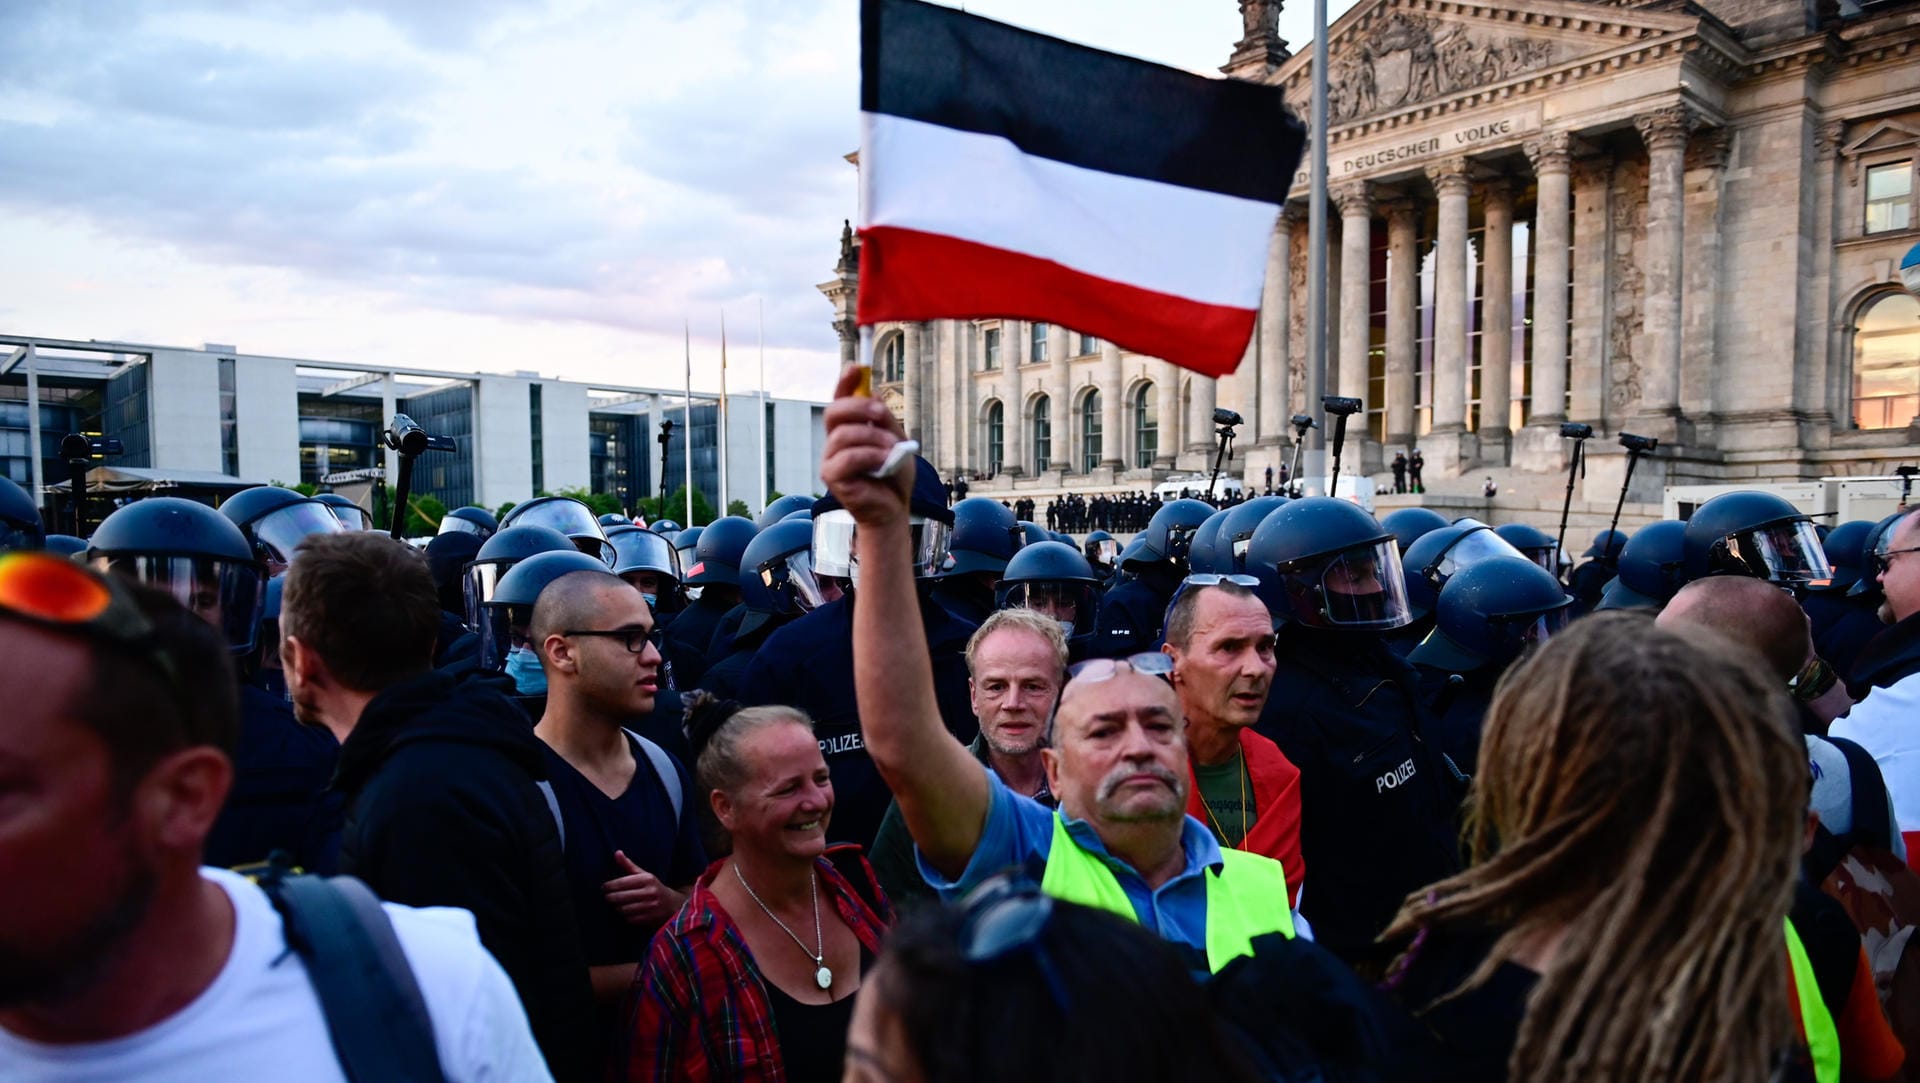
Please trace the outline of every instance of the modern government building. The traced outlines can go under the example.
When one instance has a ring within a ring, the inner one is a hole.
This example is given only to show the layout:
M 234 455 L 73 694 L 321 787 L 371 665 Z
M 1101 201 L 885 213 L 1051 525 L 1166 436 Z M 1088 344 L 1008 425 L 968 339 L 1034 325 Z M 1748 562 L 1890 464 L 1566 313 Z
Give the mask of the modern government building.
M 1346 465 L 1381 474 L 1396 452 L 1421 449 L 1430 488 L 1478 496 L 1485 477 L 1558 510 L 1567 467 L 1563 420 L 1594 426 L 1584 500 L 1611 510 L 1626 455 L 1613 439 L 1621 431 L 1659 438 L 1660 448 L 1635 474 L 1634 502 L 1648 508 L 1665 486 L 1886 475 L 1920 443 L 1920 301 L 1899 289 L 1897 262 L 1920 238 L 1920 4 L 1910 0 L 1713 0 L 1606 3 L 1583 0 L 1364 0 L 1331 26 L 1326 391 L 1365 401 L 1349 433 Z M 1273 231 L 1258 333 L 1237 373 L 1215 381 L 1055 325 L 991 319 L 882 325 L 874 344 L 877 387 L 944 472 L 973 474 L 977 493 L 1133 490 L 1213 462 L 1216 405 L 1244 415 L 1233 470 L 1257 488 L 1288 454 L 1290 416 L 1305 409 L 1308 181 L 1304 168 Z M 1245 30 L 1222 69 L 1228 76 L 1280 85 L 1297 115 L 1309 116 L 1310 51 L 1295 53 L 1277 36 L 1278 2 L 1238 0 Z M 844 357 L 853 357 L 859 242 L 843 233 L 839 266 L 821 289 L 835 306 Z
M 148 491 L 221 491 L 246 483 L 320 483 L 374 470 L 391 475 L 396 463 L 380 439 L 394 413 L 405 413 L 430 433 L 454 438 L 456 451 L 427 453 L 418 461 L 412 491 L 455 507 L 472 503 L 492 509 L 542 492 L 576 488 L 614 494 L 626 509 L 661 490 L 660 424 L 672 422 L 665 473 L 668 493 L 682 486 L 690 447 L 695 488 L 720 508 L 720 411 L 717 395 L 548 379 L 533 373 L 453 373 L 419 368 L 252 355 L 215 343 L 196 348 L 0 335 L 0 472 L 24 486 L 58 485 L 70 476 L 58 446 L 69 431 L 119 439 L 124 452 L 100 463 Z M 757 511 L 762 492 L 815 493 L 825 404 L 731 393 L 727 408 L 727 495 Z

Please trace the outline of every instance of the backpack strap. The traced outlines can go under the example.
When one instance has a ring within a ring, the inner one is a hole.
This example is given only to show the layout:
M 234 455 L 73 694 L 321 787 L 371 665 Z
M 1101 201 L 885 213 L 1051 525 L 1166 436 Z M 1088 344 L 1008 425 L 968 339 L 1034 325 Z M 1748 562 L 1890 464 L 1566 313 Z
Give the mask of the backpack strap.
M 444 1081 L 435 1041 L 433 1025 L 411 967 L 379 899 L 357 878 L 300 875 L 262 878 L 260 884 L 283 919 L 287 943 L 300 955 L 326 1018 L 331 1041 L 346 1079 L 359 1083 L 395 1079 Z
M 1857 743 L 1846 738 L 1828 737 L 1828 741 L 1843 751 L 1849 771 L 1852 822 L 1850 836 L 1854 841 L 1867 843 L 1892 851 L 1893 828 L 1889 820 L 1887 791 L 1882 773 L 1870 753 Z
M 683 815 L 684 794 L 678 768 L 672 755 L 656 743 L 630 729 L 624 729 L 625 733 L 635 740 L 661 781 L 668 794 L 673 812 L 676 831 Z M 549 786 L 549 802 L 553 800 Z
M 535 783 L 546 803 L 555 825 L 561 851 L 565 853 L 566 834 L 564 821 L 552 782 L 542 778 Z

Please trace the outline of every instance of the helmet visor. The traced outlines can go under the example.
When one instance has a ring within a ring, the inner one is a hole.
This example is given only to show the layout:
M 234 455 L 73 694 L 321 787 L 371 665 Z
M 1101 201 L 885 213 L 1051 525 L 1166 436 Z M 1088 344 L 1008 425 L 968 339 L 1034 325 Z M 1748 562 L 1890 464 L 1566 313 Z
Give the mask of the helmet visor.
M 1442 553 L 1438 559 L 1424 571 L 1425 576 L 1437 591 L 1449 579 L 1460 571 L 1496 557 L 1517 557 L 1539 563 L 1537 559 L 1524 554 L 1489 528 L 1482 526 L 1465 533 Z
M 576 534 L 568 536 L 580 552 L 600 560 L 611 568 L 615 565 L 617 557 L 615 547 L 603 536 L 595 534 Z
M 345 533 L 350 529 L 326 504 L 316 501 L 305 501 L 284 506 L 254 521 L 248 528 L 254 539 L 256 551 L 273 573 L 291 564 L 298 545 L 307 537 L 319 534 Z
M 1814 525 L 1805 519 L 1773 524 L 1730 536 L 1725 542 L 1728 554 L 1756 577 L 1778 582 L 1802 582 L 1831 579 L 1832 571 Z
M 38 550 L 44 548 L 44 535 L 37 529 L 0 519 L 0 552 Z
M 327 507 L 347 531 L 370 531 L 374 529 L 371 513 L 362 507 L 328 503 Z
M 1087 555 L 1090 562 L 1110 568 L 1116 565 L 1119 551 L 1119 543 L 1113 539 L 1102 539 L 1091 544 L 1090 551 Z
M 1091 631 L 1095 615 L 1096 587 L 1090 583 L 1068 580 L 1034 580 L 1002 585 L 1000 608 L 1026 608 L 1054 619 L 1062 625 L 1068 636 Z
M 851 578 L 852 574 L 854 547 L 853 538 L 855 526 L 851 513 L 842 509 L 834 509 L 815 517 L 813 521 L 812 550 L 812 570 L 815 575 L 843 579 Z
M 257 633 L 263 610 L 265 578 L 258 565 L 204 557 L 145 555 L 113 555 L 96 559 L 94 566 L 167 592 L 222 633 L 234 653 L 250 653 L 258 644 Z
M 489 537 L 490 533 L 483 525 L 466 518 L 449 514 L 443 518 L 438 529 L 437 534 L 468 533 L 483 538 Z
M 619 530 L 608 539 L 615 553 L 613 569 L 617 574 L 645 571 L 669 577 L 678 583 L 681 579 L 678 555 L 666 538 L 645 530 Z
M 1341 552 L 1327 561 L 1320 572 L 1319 589 L 1322 616 L 1331 627 L 1352 629 L 1391 629 L 1404 626 L 1412 620 L 1411 606 L 1407 598 L 1396 539 L 1390 538 Z
M 488 604 L 480 607 L 478 620 L 473 625 L 478 644 L 477 657 L 478 667 L 491 674 L 505 671 L 508 654 L 514 647 L 527 645 L 527 633 L 531 615 L 530 607 Z
M 605 532 L 594 513 L 586 505 L 569 498 L 557 498 L 524 505 L 509 514 L 511 525 L 533 524 L 548 527 L 569 536 L 589 535 L 605 539 Z
M 482 608 L 491 602 L 500 580 L 515 562 L 509 561 L 489 561 L 469 563 L 463 573 L 467 623 L 470 627 L 477 628 L 484 615 Z
M 792 606 L 784 612 L 809 612 L 830 600 L 813 571 L 811 550 L 797 550 L 760 566 L 759 572 L 763 585 Z
M 1572 609 L 1570 603 L 1545 612 L 1534 614 L 1518 614 L 1495 619 L 1506 624 L 1508 633 L 1522 652 L 1530 652 L 1566 629 Z

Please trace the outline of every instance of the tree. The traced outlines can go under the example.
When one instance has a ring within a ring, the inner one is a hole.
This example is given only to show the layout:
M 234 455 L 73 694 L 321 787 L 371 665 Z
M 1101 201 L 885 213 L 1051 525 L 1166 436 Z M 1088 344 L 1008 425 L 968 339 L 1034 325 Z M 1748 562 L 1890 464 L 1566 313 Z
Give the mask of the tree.
M 418 537 L 435 535 L 448 510 L 442 501 L 432 495 L 410 496 L 408 500 L 408 509 L 403 530 L 403 537 Z
M 507 516 L 514 508 L 518 506 L 518 502 L 512 501 L 502 503 L 495 513 L 496 521 L 504 521 Z
M 544 493 L 540 495 L 552 495 L 574 499 L 588 506 L 597 515 L 625 513 L 616 495 L 609 493 L 594 493 L 583 487 L 572 487 L 550 494 Z
M 645 498 L 637 509 L 651 522 L 663 519 L 671 519 L 685 526 L 706 525 L 716 518 L 713 506 L 703 493 L 695 490 L 693 496 L 693 516 L 691 521 L 687 521 L 687 488 L 683 485 L 674 490 L 665 501 L 663 509 L 657 497 Z
M 309 482 L 302 482 L 292 487 L 294 491 L 298 492 L 302 495 L 308 497 L 312 497 L 316 495 L 318 491 L 317 485 Z
M 727 514 L 731 516 L 737 516 L 751 519 L 753 516 L 747 503 L 740 499 L 734 499 L 728 505 Z

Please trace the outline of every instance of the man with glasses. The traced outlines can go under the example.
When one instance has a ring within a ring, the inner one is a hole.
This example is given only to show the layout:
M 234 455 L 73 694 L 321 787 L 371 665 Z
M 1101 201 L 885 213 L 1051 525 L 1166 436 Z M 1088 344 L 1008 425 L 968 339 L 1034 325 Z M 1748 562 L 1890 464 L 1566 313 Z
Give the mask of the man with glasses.
M 438 622 L 438 597 L 425 562 L 411 548 L 376 532 L 317 535 L 303 542 L 287 576 L 282 602 L 281 651 L 290 696 L 299 720 L 330 729 L 342 745 L 333 786 L 347 798 L 347 817 L 341 840 L 340 870 L 363 880 L 384 900 L 419 906 L 456 906 L 473 912 L 481 940 L 513 981 L 550 1069 L 558 1079 L 583 1079 L 595 1074 L 592 999 L 555 819 L 537 784 L 547 774 L 543 748 L 520 708 L 485 681 L 465 681 L 430 668 Z
M 1186 812 L 1208 826 L 1221 846 L 1257 853 L 1281 862 L 1293 900 L 1297 902 L 1304 879 L 1300 843 L 1300 773 L 1274 742 L 1251 729 L 1265 707 L 1276 666 L 1271 614 L 1253 590 L 1259 580 L 1245 575 L 1198 575 L 1189 577 L 1168 613 L 1164 651 L 1174 663 L 1170 676 L 1185 721 L 1192 784 Z
M 1047 893 L 1136 919 L 1182 950 L 1191 970 L 1205 974 L 1250 951 L 1253 936 L 1293 932 L 1285 873 L 1272 859 L 1220 848 L 1207 827 L 1185 814 L 1189 791 L 1185 734 L 1178 696 L 1162 678 L 1173 660 L 1160 652 L 1082 663 L 1064 689 L 1041 754 L 1059 810 L 1051 811 L 1023 796 L 977 762 L 941 723 L 926 641 L 919 625 L 891 617 L 915 605 L 909 515 L 910 475 L 873 476 L 901 436 L 899 424 L 879 401 L 855 396 L 857 369 L 847 369 L 826 419 L 829 433 L 822 478 L 862 531 L 862 605 L 853 612 L 854 678 L 867 750 L 894 792 L 918 849 L 922 874 L 949 898 L 1011 864 L 1038 864 Z
M 654 622 L 642 593 L 612 572 L 575 570 L 542 588 L 533 609 L 529 635 L 548 679 L 545 709 L 533 732 L 544 744 L 549 789 L 560 824 L 573 905 L 606 1037 L 610 1038 L 616 1007 L 629 988 L 655 930 L 677 910 L 706 862 L 695 816 L 684 811 L 693 784 L 685 768 L 660 747 L 623 727 L 652 711 L 659 688 L 660 655 L 649 638 Z
M 1830 735 L 1853 740 L 1872 753 L 1882 770 L 1910 854 L 1920 842 L 1920 730 L 1914 723 L 1920 716 L 1920 517 L 1909 510 L 1883 534 L 1884 541 L 1868 555 L 1869 573 L 1875 576 L 1885 600 L 1881 607 L 1881 619 L 1891 625 L 1867 644 L 1854 663 L 1855 683 L 1873 689 L 1830 727 Z

